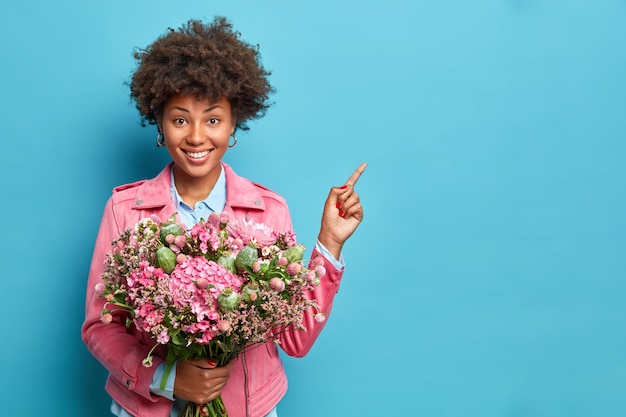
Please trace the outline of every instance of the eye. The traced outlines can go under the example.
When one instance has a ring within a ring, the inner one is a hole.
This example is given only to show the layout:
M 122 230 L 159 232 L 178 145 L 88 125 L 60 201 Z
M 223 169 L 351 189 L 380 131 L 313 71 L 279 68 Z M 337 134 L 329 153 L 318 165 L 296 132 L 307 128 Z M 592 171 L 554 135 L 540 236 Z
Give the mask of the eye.
M 181 125 L 185 124 L 185 119 L 181 118 L 175 118 L 173 121 L 174 124 L 177 125 Z
M 210 125 L 214 125 L 219 123 L 219 119 L 217 118 L 210 118 L 208 121 L 208 122 Z

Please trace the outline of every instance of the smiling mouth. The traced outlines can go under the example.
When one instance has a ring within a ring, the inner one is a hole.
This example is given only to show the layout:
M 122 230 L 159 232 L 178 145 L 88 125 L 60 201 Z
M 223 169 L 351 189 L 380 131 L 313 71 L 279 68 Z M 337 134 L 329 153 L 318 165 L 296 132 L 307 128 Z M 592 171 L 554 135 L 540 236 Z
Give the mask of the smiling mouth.
M 199 152 L 185 152 L 188 156 L 194 159 L 200 159 L 204 157 L 209 154 L 212 150 L 213 149 L 205 151 Z

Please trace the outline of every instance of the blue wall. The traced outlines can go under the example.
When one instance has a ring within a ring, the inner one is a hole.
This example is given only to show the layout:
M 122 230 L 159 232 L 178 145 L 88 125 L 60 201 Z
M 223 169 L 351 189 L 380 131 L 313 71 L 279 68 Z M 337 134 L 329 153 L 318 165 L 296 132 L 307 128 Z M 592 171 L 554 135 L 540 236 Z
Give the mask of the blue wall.
M 3 341 L 0 348 L 4 381 L 2 415 L 108 416 L 109 399 L 104 390 L 105 371 L 86 351 L 80 339 L 87 269 L 103 205 L 114 185 L 152 176 L 168 161 L 165 150 L 154 148 L 155 128 L 142 128 L 124 85 L 133 68 L 132 49 L 147 45 L 169 26 L 176 27 L 188 19 L 227 15 L 246 40 L 260 44 L 264 65 L 273 72 L 276 104 L 263 119 L 253 123 L 226 158 L 239 172 L 282 193 L 290 204 L 297 236 L 311 247 L 316 236 L 322 204 L 329 186 L 340 185 L 362 160 L 371 164 L 358 185 L 367 217 L 344 251 L 348 266 L 332 317 L 313 350 L 303 359 L 285 358 L 291 388 L 279 408 L 281 416 L 575 417 L 626 416 L 626 193 L 626 1 L 615 0 L 352 1 L 131 1 L 25 0 L 6 4 L 0 14 L 2 183 Z

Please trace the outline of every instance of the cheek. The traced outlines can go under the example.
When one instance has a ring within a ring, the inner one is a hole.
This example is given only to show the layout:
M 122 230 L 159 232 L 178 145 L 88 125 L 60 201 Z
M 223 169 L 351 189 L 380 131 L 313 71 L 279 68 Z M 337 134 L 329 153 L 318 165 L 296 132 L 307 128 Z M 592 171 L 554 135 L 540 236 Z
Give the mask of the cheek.
M 160 132 L 165 136 L 171 136 L 171 132 L 169 128 L 166 126 L 162 126 L 162 124 L 159 128 Z
M 176 128 L 175 127 L 167 125 L 162 127 L 162 132 L 168 142 L 177 142 L 181 140 L 185 133 L 180 129 Z
M 230 128 L 226 128 L 224 129 L 220 129 L 220 130 L 219 134 L 214 136 L 214 140 L 219 143 L 227 146 L 231 139 L 231 134 L 232 130 Z

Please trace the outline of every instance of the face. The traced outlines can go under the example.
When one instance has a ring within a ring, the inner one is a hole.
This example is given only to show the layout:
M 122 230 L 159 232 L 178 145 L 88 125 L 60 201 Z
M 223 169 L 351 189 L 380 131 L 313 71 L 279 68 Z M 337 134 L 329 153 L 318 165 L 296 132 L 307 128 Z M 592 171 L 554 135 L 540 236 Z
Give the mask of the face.
M 221 171 L 220 162 L 228 147 L 230 135 L 234 132 L 235 127 L 230 104 L 225 97 L 213 103 L 207 99 L 199 100 L 192 96 L 176 96 L 171 97 L 165 104 L 159 125 L 165 140 L 167 148 L 174 162 L 174 175 L 177 188 L 183 188 L 187 185 L 203 184 L 210 188 L 214 185 Z

